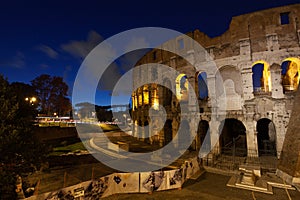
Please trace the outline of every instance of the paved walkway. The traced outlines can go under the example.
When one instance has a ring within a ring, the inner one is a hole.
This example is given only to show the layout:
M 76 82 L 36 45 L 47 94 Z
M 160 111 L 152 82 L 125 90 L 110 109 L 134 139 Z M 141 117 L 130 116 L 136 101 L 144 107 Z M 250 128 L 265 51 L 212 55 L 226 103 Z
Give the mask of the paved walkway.
M 151 152 L 152 152 L 159 149 L 159 145 L 151 144 L 150 144 L 145 141 L 143 141 L 139 140 L 132 136 L 123 132 L 108 132 L 103 134 L 106 134 L 91 138 L 90 143 L 90 144 L 92 151 L 96 149 L 95 153 L 100 152 L 115 158 L 124 159 L 126 159 L 127 154 L 125 153 L 120 154 L 115 150 L 111 149 L 107 147 L 107 143 L 104 138 L 106 136 L 112 143 L 117 144 L 128 144 L 129 149 L 125 150 L 125 151 L 142 153 Z M 170 168 L 178 168 L 188 159 L 196 157 L 198 153 L 195 151 L 191 151 L 187 150 L 175 161 L 171 161 L 170 159 L 171 164 L 167 167 Z M 160 163 L 156 161 L 147 160 L 143 160 L 143 162 L 150 164 L 156 165 L 160 165 Z M 160 155 L 158 158 L 159 160 L 161 156 L 161 159 L 168 160 L 168 155 L 164 155 Z M 134 154 L 133 157 L 131 152 L 130 157 L 130 159 L 135 159 Z M 120 145 L 120 149 L 125 148 Z
M 174 190 L 155 192 L 151 194 L 117 194 L 104 199 L 131 199 L 162 200 L 173 199 L 171 200 L 182 199 L 202 199 L 219 200 L 223 199 L 238 200 L 244 200 L 248 199 L 253 200 L 268 200 L 266 199 L 275 200 L 281 200 L 300 199 L 300 193 L 295 190 L 288 190 L 276 188 L 273 188 L 274 194 L 272 195 L 235 188 L 231 188 L 226 185 L 231 177 L 229 176 L 222 175 L 205 172 L 205 173 L 195 180 L 188 180 L 183 186 L 182 190 Z M 118 142 L 129 144 L 129 151 L 134 152 L 150 152 L 159 149 L 159 147 L 155 145 L 151 145 L 146 142 L 138 140 L 130 135 L 120 132 L 113 133 L 105 133 L 112 143 L 118 144 Z M 197 152 L 187 150 L 181 157 L 169 166 L 171 168 L 178 168 L 188 159 L 197 156 Z M 104 149 L 113 157 L 119 157 L 118 153 L 106 148 Z M 99 145 L 103 140 L 100 136 L 93 139 L 95 144 L 101 146 L 105 145 Z M 151 163 L 151 161 L 144 161 L 147 163 Z M 100 148 L 99 150 L 104 150 Z

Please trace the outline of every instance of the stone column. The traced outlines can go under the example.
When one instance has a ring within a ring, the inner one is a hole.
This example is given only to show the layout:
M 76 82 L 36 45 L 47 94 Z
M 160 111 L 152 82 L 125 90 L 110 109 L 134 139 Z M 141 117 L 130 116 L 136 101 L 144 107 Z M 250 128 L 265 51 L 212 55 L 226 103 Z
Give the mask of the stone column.
M 244 96 L 244 100 L 249 100 L 254 98 L 253 91 L 253 87 L 252 74 L 252 70 L 251 66 L 247 66 L 249 67 L 242 69 L 241 74 L 242 74 L 243 88 Z
M 212 117 L 211 121 L 209 122 L 210 132 L 211 143 L 212 153 L 216 153 L 216 154 L 220 153 L 219 144 L 219 135 L 220 137 L 219 129 L 220 123 L 221 122 L 217 121 L 216 117 Z
M 211 107 L 216 105 L 216 91 L 214 90 L 216 90 L 215 86 L 216 88 L 216 83 L 215 76 L 213 75 L 208 75 L 207 79 L 208 93 L 208 106 Z
M 275 63 L 270 66 L 271 76 L 271 83 L 272 93 L 272 97 L 277 99 L 280 98 L 284 98 L 283 89 L 282 85 L 281 84 L 281 66 L 279 64 L 275 64 Z
M 299 124 L 300 116 L 300 108 L 299 104 L 300 100 L 300 90 L 297 91 L 294 101 L 293 110 L 293 111 L 289 121 L 288 127 L 283 145 L 282 154 L 281 154 L 278 166 L 277 174 L 283 178 L 285 178 L 287 182 L 292 184 L 295 183 L 300 184 L 300 128 L 300 122 Z
M 246 130 L 247 148 L 247 156 L 252 157 L 258 157 L 258 152 L 257 135 L 256 126 L 257 122 L 251 117 L 251 119 L 249 119 L 245 122 Z

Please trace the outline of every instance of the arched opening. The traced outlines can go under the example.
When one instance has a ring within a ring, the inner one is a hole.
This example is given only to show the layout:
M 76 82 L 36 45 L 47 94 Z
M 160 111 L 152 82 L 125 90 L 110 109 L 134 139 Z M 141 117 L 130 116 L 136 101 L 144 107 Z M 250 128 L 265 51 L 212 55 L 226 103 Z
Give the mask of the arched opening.
M 207 73 L 205 72 L 202 72 L 198 73 L 196 81 L 198 82 L 196 83 L 198 87 L 198 99 L 202 100 L 206 100 L 208 98 L 208 94 L 207 79 Z
M 257 128 L 257 134 L 258 150 L 259 156 L 277 156 L 276 143 L 276 132 L 274 124 L 270 119 L 264 118 L 257 121 L 257 125 L 256 130 Z
M 183 101 L 184 102 L 188 101 L 188 79 L 186 75 L 184 74 L 180 74 L 176 79 L 176 96 L 179 101 Z
M 221 154 L 228 155 L 244 157 L 247 156 L 247 148 L 246 133 L 246 129 L 242 122 L 236 119 L 224 119 L 226 120 L 221 123 L 221 126 L 223 123 L 223 126 L 222 130 L 219 130 L 220 135 L 219 139 L 220 151 Z
M 168 119 L 169 120 L 165 120 L 167 121 L 165 122 L 163 130 L 164 130 L 164 145 L 166 145 L 170 142 L 171 142 L 173 138 L 172 133 L 172 120 Z
M 300 59 L 296 58 L 288 58 L 284 60 L 281 66 L 282 72 L 281 70 L 282 80 L 283 90 L 284 92 L 295 91 L 297 90 L 299 84 L 299 80 L 300 76 L 299 77 L 300 69 Z
M 184 147 L 189 143 L 190 135 L 190 129 L 189 122 L 186 120 L 182 120 L 180 126 L 180 127 L 177 134 L 178 136 L 178 146 L 179 150 L 185 150 Z
M 164 82 L 164 86 L 166 87 L 163 87 L 163 105 L 166 106 L 171 106 L 172 100 L 171 82 L 169 79 L 165 79 Z
M 205 152 L 209 152 L 211 148 L 211 144 L 210 135 L 209 125 L 208 121 L 202 120 L 199 123 L 197 131 L 197 137 L 196 150 L 200 150 L 201 146 Z
M 252 73 L 253 89 L 253 93 L 255 94 L 266 93 L 271 92 L 271 79 L 269 67 L 268 63 L 267 63 L 263 61 L 259 61 L 255 63 L 254 63 L 252 67 Z

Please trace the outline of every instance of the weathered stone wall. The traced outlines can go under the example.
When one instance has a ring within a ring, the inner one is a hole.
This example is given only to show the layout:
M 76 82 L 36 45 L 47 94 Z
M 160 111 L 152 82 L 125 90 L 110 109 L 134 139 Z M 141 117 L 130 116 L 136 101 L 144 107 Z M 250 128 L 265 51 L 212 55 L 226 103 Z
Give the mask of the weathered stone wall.
M 300 98 L 300 92 L 299 89 L 295 98 L 293 109 L 289 124 L 283 144 L 282 153 L 279 164 L 278 169 L 283 171 L 293 177 L 297 177 L 300 178 L 300 104 L 299 106 Z
M 269 119 L 275 125 L 275 138 L 277 154 L 279 158 L 282 149 L 283 143 L 288 126 L 294 100 L 294 92 L 283 92 L 281 71 L 282 71 L 281 65 L 286 58 L 300 58 L 300 4 L 294 5 L 280 7 L 234 17 L 231 22 L 229 29 L 222 35 L 214 38 L 210 38 L 206 35 L 198 30 L 193 31 L 186 34 L 201 44 L 207 50 L 207 54 L 200 58 L 196 57 L 189 45 L 184 45 L 182 49 L 178 50 L 188 54 L 189 60 L 194 62 L 189 63 L 184 59 L 169 52 L 157 49 L 154 49 L 145 55 L 136 65 L 148 63 L 159 63 L 167 65 L 187 75 L 190 86 L 198 93 L 197 78 L 198 70 L 193 66 L 205 66 L 202 70 L 207 68 L 206 63 L 210 55 L 213 59 L 220 72 L 229 95 L 227 99 L 227 110 L 223 113 L 218 113 L 219 116 L 212 116 L 212 110 L 217 109 L 212 106 L 211 98 L 199 101 L 200 112 L 196 112 L 192 105 L 188 104 L 190 111 L 189 115 L 179 113 L 177 99 L 173 95 L 171 105 L 166 108 L 166 118 L 172 121 L 173 138 L 178 130 L 180 118 L 186 118 L 190 126 L 190 131 L 196 132 L 198 125 L 195 121 L 195 119 L 205 120 L 209 122 L 210 133 L 211 139 L 219 137 L 219 127 L 222 117 L 237 119 L 243 123 L 246 129 L 246 133 L 248 153 L 252 156 L 258 156 L 258 141 L 257 124 L 260 119 Z M 252 74 L 252 66 L 258 62 L 265 63 L 271 76 L 271 90 L 260 93 L 254 93 Z M 137 105 L 133 113 L 133 119 L 136 125 L 141 124 L 149 120 L 148 111 L 151 106 Z M 164 144 L 164 130 L 160 131 L 158 135 L 153 133 L 150 126 L 150 135 L 154 134 L 161 144 Z M 215 74 L 208 74 L 207 81 L 207 85 L 215 87 Z M 289 24 L 281 24 L 281 14 L 288 13 Z M 160 104 L 163 104 L 164 94 L 165 94 L 161 88 L 156 88 L 160 98 Z M 143 126 L 138 129 L 135 125 L 133 132 L 137 136 L 138 132 L 143 130 Z M 159 79 L 167 72 L 161 71 L 157 71 Z M 174 39 L 175 44 L 184 38 L 180 36 Z M 208 91 L 208 96 L 214 95 L 216 91 Z M 153 75 L 150 71 L 147 75 L 150 81 Z M 134 80 L 139 78 L 138 71 L 134 76 Z M 171 81 L 173 86 L 175 82 L 175 77 Z M 216 144 L 216 150 L 220 144 Z M 213 122 L 212 118 L 217 119 Z M 198 144 L 201 141 L 197 139 Z

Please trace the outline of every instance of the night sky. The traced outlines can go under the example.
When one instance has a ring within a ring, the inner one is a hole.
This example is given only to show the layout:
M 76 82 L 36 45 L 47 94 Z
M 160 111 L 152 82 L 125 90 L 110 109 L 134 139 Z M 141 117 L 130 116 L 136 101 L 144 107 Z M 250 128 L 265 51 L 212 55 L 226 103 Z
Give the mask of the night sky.
M 126 30 L 134 28 L 150 26 L 168 28 L 185 33 L 197 29 L 212 37 L 217 36 L 226 31 L 233 16 L 279 6 L 300 3 L 300 0 L 249 0 L 239 1 L 235 0 L 219 1 L 205 1 L 204 5 L 199 5 L 200 1 L 196 5 L 189 1 L 173 1 L 169 3 L 162 1 L 99 1 L 55 1 L 19 1 L 0 2 L 0 73 L 7 77 L 10 82 L 18 81 L 28 83 L 36 77 L 44 73 L 63 77 L 71 89 L 78 70 L 82 61 L 92 48 L 104 39 Z M 110 105 L 109 96 L 110 91 L 99 91 L 96 103 L 103 105 Z

